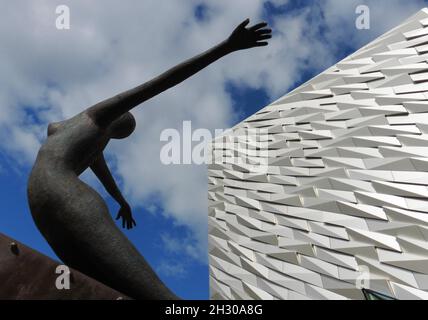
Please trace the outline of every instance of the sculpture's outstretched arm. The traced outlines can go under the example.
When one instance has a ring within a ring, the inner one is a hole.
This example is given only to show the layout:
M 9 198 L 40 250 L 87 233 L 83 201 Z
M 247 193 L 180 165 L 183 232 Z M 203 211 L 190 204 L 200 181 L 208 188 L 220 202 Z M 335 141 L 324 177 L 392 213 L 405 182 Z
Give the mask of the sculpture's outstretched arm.
M 96 159 L 90 167 L 91 169 L 98 178 L 105 188 L 110 195 L 119 203 L 121 207 L 115 220 L 122 218 L 122 227 L 129 229 L 136 225 L 136 224 L 132 216 L 131 208 L 123 196 L 116 183 L 110 171 L 106 162 L 103 154 L 101 153 Z
M 98 125 L 105 126 L 109 124 L 123 114 L 145 101 L 174 86 L 198 72 L 220 58 L 232 52 L 248 48 L 264 46 L 268 44 L 265 40 L 271 38 L 271 29 L 262 29 L 268 25 L 265 23 L 260 23 L 246 29 L 249 22 L 249 18 L 240 24 L 226 40 L 206 51 L 176 66 L 153 79 L 141 85 L 103 101 L 89 108 L 88 112 Z

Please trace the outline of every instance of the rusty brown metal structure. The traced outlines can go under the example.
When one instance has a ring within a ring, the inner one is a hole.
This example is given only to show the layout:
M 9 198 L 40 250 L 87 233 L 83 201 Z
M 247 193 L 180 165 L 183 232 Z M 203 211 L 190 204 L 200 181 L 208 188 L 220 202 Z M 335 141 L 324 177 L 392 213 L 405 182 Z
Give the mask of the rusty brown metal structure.
M 0 233 L 0 300 L 75 300 L 79 299 L 88 300 L 108 300 L 129 299 L 128 297 L 113 289 L 77 271 L 70 268 L 70 289 L 58 289 L 56 286 L 56 279 L 61 275 L 56 273 L 57 267 L 62 264 Z

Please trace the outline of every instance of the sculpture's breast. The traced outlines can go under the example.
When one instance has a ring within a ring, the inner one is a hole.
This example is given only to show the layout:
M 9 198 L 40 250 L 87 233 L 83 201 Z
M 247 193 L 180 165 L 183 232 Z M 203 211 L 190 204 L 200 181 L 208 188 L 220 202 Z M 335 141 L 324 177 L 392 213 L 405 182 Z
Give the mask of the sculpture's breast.
M 68 169 L 74 171 L 78 175 L 85 170 L 105 147 L 109 139 L 105 130 L 97 126 L 87 114 L 81 113 L 72 118 L 59 122 L 53 122 L 48 125 L 47 133 L 48 137 L 40 149 L 36 161 L 43 161 L 46 167 L 59 167 Z
M 52 122 L 54 123 L 50 123 L 48 124 L 47 135 L 48 137 L 56 133 L 60 128 L 62 122 Z

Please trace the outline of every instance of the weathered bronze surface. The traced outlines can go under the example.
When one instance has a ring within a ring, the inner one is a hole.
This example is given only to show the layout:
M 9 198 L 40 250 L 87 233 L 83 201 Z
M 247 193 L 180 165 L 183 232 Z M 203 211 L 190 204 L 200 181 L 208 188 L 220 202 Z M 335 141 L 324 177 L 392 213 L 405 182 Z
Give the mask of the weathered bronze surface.
M 183 81 L 222 57 L 239 50 L 265 46 L 270 36 L 271 29 L 262 29 L 268 25 L 262 22 L 248 29 L 248 18 L 237 27 L 227 39 L 214 47 L 174 67 L 148 82 L 96 104 L 73 117 L 60 122 L 51 123 L 48 128 L 48 137 L 40 149 L 28 181 L 28 199 L 32 215 L 37 226 L 57 255 L 64 263 L 136 299 L 175 299 L 179 298 L 165 286 L 135 247 L 117 227 L 110 215 L 106 203 L 97 192 L 79 179 L 79 175 L 90 167 L 110 194 L 121 206 L 116 219 L 122 218 L 122 226 L 130 229 L 135 225 L 130 206 L 122 195 L 110 172 L 103 155 L 103 150 L 111 139 L 121 139 L 130 135 L 135 127 L 135 120 L 129 111 L 151 98 Z

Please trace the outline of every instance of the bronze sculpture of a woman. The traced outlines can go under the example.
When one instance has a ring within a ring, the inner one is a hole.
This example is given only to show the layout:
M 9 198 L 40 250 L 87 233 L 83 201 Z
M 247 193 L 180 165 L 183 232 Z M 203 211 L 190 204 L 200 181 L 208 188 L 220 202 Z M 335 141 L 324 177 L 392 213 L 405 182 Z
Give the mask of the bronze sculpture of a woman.
M 116 226 L 102 197 L 93 189 L 79 179 L 79 175 L 88 168 L 92 170 L 110 194 L 121 206 L 116 219 L 122 218 L 122 226 L 131 229 L 135 224 L 130 207 L 117 186 L 103 156 L 103 151 L 110 139 L 121 139 L 130 135 L 135 127 L 135 119 L 129 111 L 143 102 L 176 85 L 225 55 L 239 50 L 268 45 L 267 39 L 271 38 L 271 30 L 266 28 L 267 23 L 260 23 L 248 28 L 249 18 L 238 26 L 227 39 L 209 50 L 178 65 L 155 78 L 141 85 L 96 104 L 71 118 L 63 121 L 49 124 L 47 138 L 39 151 L 28 181 L 28 199 L 31 212 L 35 223 L 58 257 L 66 264 L 133 298 L 140 299 L 179 299 L 162 282 L 135 247 Z

